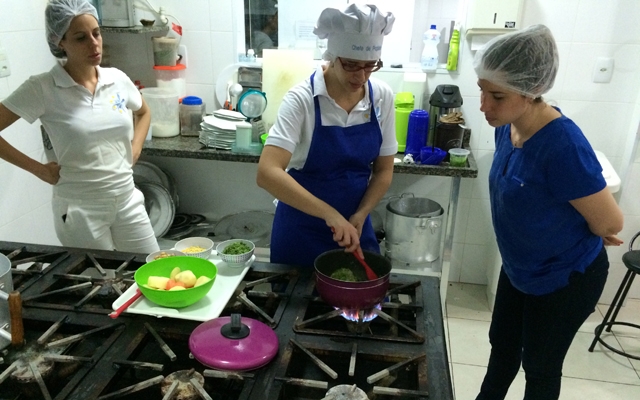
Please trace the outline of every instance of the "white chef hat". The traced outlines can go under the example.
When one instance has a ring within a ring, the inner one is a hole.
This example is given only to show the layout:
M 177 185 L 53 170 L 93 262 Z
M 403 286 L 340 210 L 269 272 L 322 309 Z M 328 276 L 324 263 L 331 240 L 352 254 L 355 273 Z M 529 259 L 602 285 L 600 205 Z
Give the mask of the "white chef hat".
M 382 42 L 385 35 L 390 34 L 395 18 L 391 12 L 384 14 L 374 5 L 360 5 L 352 4 L 342 11 L 331 7 L 323 10 L 314 29 L 314 33 L 321 39 L 327 38 L 327 50 L 323 57 L 326 61 L 335 57 L 343 57 L 356 60 L 371 61 L 380 59 Z

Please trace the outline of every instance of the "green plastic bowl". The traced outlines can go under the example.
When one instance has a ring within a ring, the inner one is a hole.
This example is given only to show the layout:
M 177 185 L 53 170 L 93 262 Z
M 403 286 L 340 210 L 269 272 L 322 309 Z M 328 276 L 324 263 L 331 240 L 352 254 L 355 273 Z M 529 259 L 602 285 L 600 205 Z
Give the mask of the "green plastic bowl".
M 265 144 L 268 134 L 269 133 L 265 133 L 261 135 L 260 134 L 261 141 L 263 145 Z
M 213 285 L 217 274 L 217 267 L 209 260 L 194 257 L 184 256 L 171 257 L 155 260 L 145 264 L 138 268 L 134 275 L 134 279 L 143 295 L 148 299 L 154 303 L 164 307 L 175 308 L 182 308 L 193 304 L 205 297 Z M 158 276 L 169 277 L 171 272 L 175 267 L 179 267 L 182 271 L 191 270 L 197 278 L 204 275 L 212 279 L 205 284 L 195 287 L 183 290 L 173 291 L 154 289 L 146 286 L 149 276 Z

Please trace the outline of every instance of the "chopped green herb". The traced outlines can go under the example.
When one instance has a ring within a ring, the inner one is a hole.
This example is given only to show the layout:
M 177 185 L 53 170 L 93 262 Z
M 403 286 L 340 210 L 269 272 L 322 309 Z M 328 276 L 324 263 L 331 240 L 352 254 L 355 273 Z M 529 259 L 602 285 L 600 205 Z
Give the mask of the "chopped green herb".
M 224 251 L 223 249 L 223 254 L 236 255 L 243 254 L 248 252 L 252 249 L 249 246 L 241 242 L 236 242 L 225 247 Z
M 353 271 L 348 268 L 339 268 L 334 271 L 330 276 L 332 278 L 338 280 L 350 282 L 357 282 L 358 280 L 353 272 Z

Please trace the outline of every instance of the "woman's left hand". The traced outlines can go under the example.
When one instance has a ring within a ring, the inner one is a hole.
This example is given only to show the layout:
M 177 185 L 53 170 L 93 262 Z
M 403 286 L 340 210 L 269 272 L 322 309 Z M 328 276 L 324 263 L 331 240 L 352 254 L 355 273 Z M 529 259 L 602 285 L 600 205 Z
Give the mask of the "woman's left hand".
M 615 235 L 613 235 L 609 236 L 603 237 L 604 245 L 607 246 L 619 246 L 624 243 L 622 240 Z
M 357 213 L 355 214 L 354 214 L 349 218 L 349 222 L 355 227 L 358 233 L 358 237 L 361 237 L 364 223 L 366 219 L 367 215 L 361 215 Z

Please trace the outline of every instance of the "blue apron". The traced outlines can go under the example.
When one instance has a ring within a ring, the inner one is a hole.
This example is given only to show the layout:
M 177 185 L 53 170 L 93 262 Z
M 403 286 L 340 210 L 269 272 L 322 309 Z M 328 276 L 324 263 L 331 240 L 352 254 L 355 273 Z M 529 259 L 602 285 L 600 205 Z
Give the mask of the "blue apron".
M 371 84 L 367 81 L 371 105 L 370 122 L 347 127 L 331 126 L 322 126 L 318 96 L 314 96 L 315 120 L 314 130 L 307 159 L 301 170 L 291 169 L 287 172 L 302 186 L 315 196 L 332 206 L 347 220 L 356 212 L 367 188 L 371 173 L 371 165 L 378 156 L 382 142 L 382 135 L 375 111 Z M 326 251 L 341 248 L 334 240 L 331 230 L 324 220 L 307 214 L 279 201 L 276 210 L 272 230 L 270 254 L 271 262 L 312 267 L 316 257 Z M 360 241 L 363 249 L 379 253 L 380 250 L 368 215 L 364 224 Z M 314 73 L 311 78 L 312 95 L 314 92 Z

